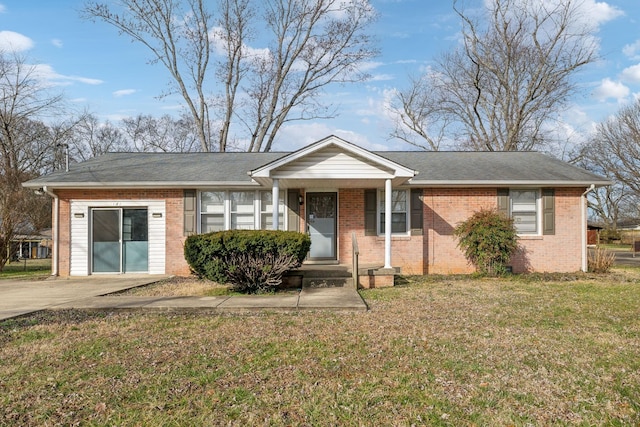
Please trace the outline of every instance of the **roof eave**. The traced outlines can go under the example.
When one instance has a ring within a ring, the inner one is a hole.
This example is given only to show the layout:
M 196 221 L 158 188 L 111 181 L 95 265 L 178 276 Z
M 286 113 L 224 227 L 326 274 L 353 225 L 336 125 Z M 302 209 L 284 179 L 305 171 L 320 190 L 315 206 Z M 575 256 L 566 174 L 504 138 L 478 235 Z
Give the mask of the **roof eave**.
M 406 184 L 410 186 L 435 187 L 460 187 L 471 188 L 494 187 L 512 187 L 516 186 L 543 187 L 588 187 L 593 184 L 597 187 L 612 185 L 611 181 L 594 180 L 584 181 L 548 180 L 409 180 Z
M 23 183 L 23 187 L 36 189 L 44 187 L 59 189 L 154 189 L 198 188 L 225 187 L 260 187 L 259 183 L 252 181 L 181 181 L 175 182 L 171 182 L 111 182 L 107 183 L 101 182 L 29 182 Z

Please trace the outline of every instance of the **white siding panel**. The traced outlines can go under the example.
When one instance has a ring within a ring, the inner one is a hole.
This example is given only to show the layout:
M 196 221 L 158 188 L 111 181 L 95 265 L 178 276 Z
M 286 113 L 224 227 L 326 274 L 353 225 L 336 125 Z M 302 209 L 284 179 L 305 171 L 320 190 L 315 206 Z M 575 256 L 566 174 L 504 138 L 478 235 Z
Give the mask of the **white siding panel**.
M 90 274 L 90 209 L 95 208 L 131 208 L 146 207 L 148 211 L 148 222 L 149 256 L 148 273 L 153 274 L 165 274 L 166 252 L 165 248 L 166 234 L 166 212 L 165 201 L 102 200 L 71 200 L 71 244 L 70 276 L 85 276 Z M 157 218 L 152 217 L 154 213 L 162 215 Z M 76 217 L 75 213 L 84 215 Z
M 166 210 L 164 201 L 157 201 L 153 202 L 149 202 L 148 209 L 148 217 L 149 259 L 149 274 L 165 274 L 165 256 L 166 252 L 165 248 L 166 226 Z M 153 213 L 161 214 L 161 218 L 154 218 Z
M 296 179 L 307 178 L 330 179 L 334 178 L 349 179 L 384 179 L 393 177 L 393 171 L 384 169 L 364 158 L 346 153 L 335 147 L 330 147 L 309 155 L 285 165 L 274 171 L 272 175 L 275 178 L 289 178 Z
M 85 276 L 89 274 L 89 258 L 90 254 L 89 247 L 89 211 L 87 202 L 79 201 L 71 201 L 70 208 L 71 206 L 70 243 L 71 247 L 70 254 L 70 276 Z

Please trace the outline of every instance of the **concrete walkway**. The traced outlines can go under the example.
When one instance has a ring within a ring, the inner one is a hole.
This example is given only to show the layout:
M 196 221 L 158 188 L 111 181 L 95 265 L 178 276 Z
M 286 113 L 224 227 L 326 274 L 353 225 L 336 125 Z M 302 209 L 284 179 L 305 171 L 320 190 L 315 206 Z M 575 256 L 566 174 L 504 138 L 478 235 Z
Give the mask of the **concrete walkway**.
M 367 306 L 354 287 L 304 288 L 298 292 L 259 296 L 178 297 L 146 297 L 123 295 L 108 295 L 124 290 L 149 284 L 166 278 L 169 276 L 126 275 L 124 276 L 92 276 L 80 278 L 52 279 L 36 281 L 22 280 L 0 280 L 0 320 L 23 315 L 47 309 L 81 309 L 106 311 L 123 310 L 235 312 L 259 310 L 282 311 L 309 310 L 366 311 Z

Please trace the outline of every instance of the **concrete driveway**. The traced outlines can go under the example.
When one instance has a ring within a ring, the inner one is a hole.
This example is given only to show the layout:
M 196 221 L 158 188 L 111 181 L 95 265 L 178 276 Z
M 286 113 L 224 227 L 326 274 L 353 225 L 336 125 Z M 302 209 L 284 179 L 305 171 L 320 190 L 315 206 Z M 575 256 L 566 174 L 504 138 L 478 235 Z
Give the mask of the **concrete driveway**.
M 52 278 L 44 280 L 0 280 L 0 320 L 22 315 L 49 308 L 53 308 L 75 301 L 97 296 L 104 295 L 143 285 L 149 284 L 170 277 L 162 275 L 127 275 L 123 276 L 103 275 L 105 276 L 95 275 L 94 276 L 69 278 Z

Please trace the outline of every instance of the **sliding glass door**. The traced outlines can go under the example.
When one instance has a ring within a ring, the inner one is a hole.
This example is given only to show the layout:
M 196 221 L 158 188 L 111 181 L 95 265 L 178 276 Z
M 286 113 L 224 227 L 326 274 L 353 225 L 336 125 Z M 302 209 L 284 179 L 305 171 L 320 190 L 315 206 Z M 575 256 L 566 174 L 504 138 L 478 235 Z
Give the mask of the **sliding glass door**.
M 148 272 L 148 220 L 147 209 L 119 209 L 93 209 L 91 230 L 92 242 L 92 273 L 111 273 Z

